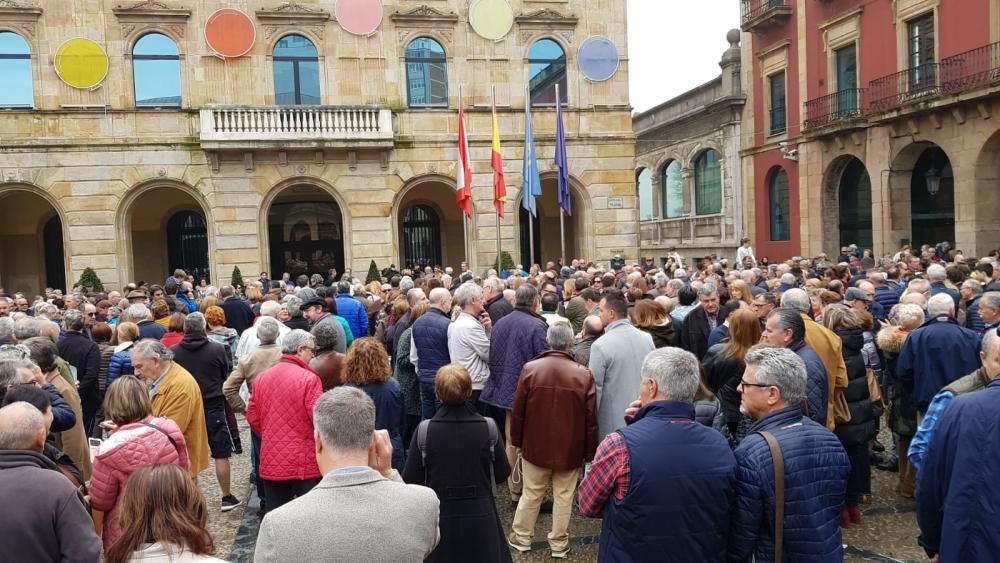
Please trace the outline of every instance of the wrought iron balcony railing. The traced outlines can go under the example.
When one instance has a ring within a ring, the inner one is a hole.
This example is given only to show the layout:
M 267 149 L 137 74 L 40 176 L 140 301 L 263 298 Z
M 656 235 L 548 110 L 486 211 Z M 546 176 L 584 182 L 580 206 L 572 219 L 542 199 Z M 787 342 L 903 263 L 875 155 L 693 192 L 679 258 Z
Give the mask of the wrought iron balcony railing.
M 941 90 L 946 93 L 955 93 L 983 86 L 1000 83 L 1000 41 L 974 49 L 942 60 L 941 65 Z
M 792 12 L 792 7 L 789 0 L 742 0 L 742 31 L 750 31 L 778 24 L 789 18 Z
M 832 123 L 859 118 L 866 114 L 866 89 L 845 89 L 806 102 L 806 119 L 804 125 L 806 129 L 822 127 Z
M 896 109 L 906 104 L 918 101 L 924 101 L 938 96 L 941 92 L 941 65 L 937 63 L 926 63 L 874 80 L 870 82 L 868 90 L 870 101 L 868 106 L 871 113 L 881 113 Z

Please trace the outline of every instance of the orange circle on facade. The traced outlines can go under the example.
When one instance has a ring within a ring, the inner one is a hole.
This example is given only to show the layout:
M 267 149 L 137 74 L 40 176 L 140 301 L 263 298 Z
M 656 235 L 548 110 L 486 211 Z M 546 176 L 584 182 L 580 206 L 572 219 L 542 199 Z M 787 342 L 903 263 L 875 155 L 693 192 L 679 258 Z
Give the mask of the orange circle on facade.
M 374 34 L 383 19 L 383 8 L 381 0 L 337 0 L 335 7 L 335 17 L 342 28 L 352 34 L 366 36 Z
M 226 8 L 214 12 L 208 19 L 206 25 L 206 39 L 209 45 L 219 56 L 231 58 L 241 57 L 250 51 L 255 41 L 255 28 L 253 22 L 246 14 L 239 10 Z

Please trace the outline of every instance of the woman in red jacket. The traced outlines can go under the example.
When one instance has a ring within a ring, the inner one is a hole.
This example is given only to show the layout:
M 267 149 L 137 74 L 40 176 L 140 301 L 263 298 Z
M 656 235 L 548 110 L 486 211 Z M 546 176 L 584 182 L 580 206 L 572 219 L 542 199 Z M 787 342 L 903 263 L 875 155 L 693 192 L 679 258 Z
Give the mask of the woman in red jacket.
M 105 415 L 111 423 L 104 425 L 112 430 L 111 436 L 102 444 L 93 464 L 93 471 L 90 486 L 90 502 L 93 509 L 107 512 L 104 522 L 103 541 L 106 550 L 121 534 L 122 528 L 119 522 L 121 495 L 129 478 L 137 469 L 154 464 L 176 464 L 187 471 L 189 463 L 185 439 L 179 427 L 170 419 L 153 417 L 147 386 L 133 376 L 123 376 L 114 381 L 107 391 L 103 406 Z

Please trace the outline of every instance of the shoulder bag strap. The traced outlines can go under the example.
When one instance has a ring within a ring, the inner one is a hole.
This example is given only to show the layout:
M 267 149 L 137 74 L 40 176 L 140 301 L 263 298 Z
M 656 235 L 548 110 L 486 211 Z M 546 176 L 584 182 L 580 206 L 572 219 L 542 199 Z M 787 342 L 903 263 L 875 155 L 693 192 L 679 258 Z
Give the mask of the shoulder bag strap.
M 144 421 L 140 423 L 157 431 L 164 435 L 169 441 L 180 456 L 180 450 L 174 438 L 167 432 L 158 426 L 148 422 Z
M 782 563 L 783 539 L 784 505 L 784 486 L 785 477 L 783 457 L 779 443 L 771 433 L 762 430 L 759 434 L 764 438 L 767 443 L 771 453 L 773 463 L 775 484 L 775 521 L 774 528 L 775 556 L 775 563 Z
M 430 421 L 429 419 L 420 422 L 416 430 L 417 438 L 417 446 L 421 456 L 421 464 L 425 472 L 425 486 L 427 486 L 428 475 L 426 469 L 426 456 L 427 458 L 426 450 L 427 434 Z
M 491 491 L 494 498 L 496 497 L 496 487 L 494 467 L 495 455 L 496 446 L 499 440 L 499 433 L 495 421 L 489 417 L 484 417 L 484 420 L 487 425 L 490 442 L 490 481 Z

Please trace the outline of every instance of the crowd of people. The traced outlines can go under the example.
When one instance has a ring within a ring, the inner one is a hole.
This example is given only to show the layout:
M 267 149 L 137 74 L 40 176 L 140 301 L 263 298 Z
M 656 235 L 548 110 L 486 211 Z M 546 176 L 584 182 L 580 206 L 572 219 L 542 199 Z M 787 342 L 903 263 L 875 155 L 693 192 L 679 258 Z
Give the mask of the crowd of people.
M 347 272 L 270 280 L 265 272 L 244 287 L 214 287 L 176 270 L 163 285 L 129 284 L 121 291 L 98 293 L 81 287 L 34 296 L 0 291 L 0 504 L 20 507 L 0 515 L 0 528 L 16 539 L 0 559 L 35 561 L 212 561 L 213 539 L 205 527 L 209 510 L 195 478 L 212 465 L 224 512 L 245 503 L 233 494 L 230 458 L 244 452 L 237 415 L 246 415 L 253 480 L 260 501 L 256 561 L 318 560 L 341 554 L 381 561 L 503 561 L 533 549 L 538 513 L 552 512 L 547 551 L 555 559 L 571 553 L 570 514 L 603 519 L 599 550 L 601 561 L 841 561 L 841 530 L 862 522 L 862 506 L 872 498 L 872 467 L 898 472 L 897 495 L 916 499 L 921 547 L 940 562 L 988 560 L 1000 549 L 989 522 L 999 498 L 987 484 L 996 475 L 1000 382 L 1000 257 L 967 258 L 944 242 L 881 258 L 847 245 L 834 262 L 823 255 L 764 265 L 744 243 L 733 268 L 715 256 L 686 261 L 678 255 L 609 267 L 582 260 L 476 275 L 465 267 L 388 271 L 366 285 Z M 509 500 L 515 515 L 505 530 L 496 506 Z

